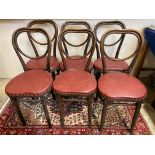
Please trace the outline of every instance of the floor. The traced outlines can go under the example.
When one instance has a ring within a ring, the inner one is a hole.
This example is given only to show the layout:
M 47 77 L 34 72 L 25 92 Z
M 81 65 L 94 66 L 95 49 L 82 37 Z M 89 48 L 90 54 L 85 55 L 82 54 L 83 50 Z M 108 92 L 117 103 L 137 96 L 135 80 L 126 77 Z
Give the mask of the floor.
M 146 86 L 148 90 L 148 95 L 144 102 L 143 106 L 142 104 L 141 112 L 149 127 L 153 135 L 154 134 L 155 136 L 155 110 L 151 105 L 152 102 L 155 98 L 155 86 L 154 89 L 151 85 L 150 80 L 149 78 L 141 78 L 141 80 Z M 9 80 L 10 79 L 0 79 L 0 113 L 3 110 L 5 106 L 9 99 L 5 93 L 5 87 Z
M 141 80 L 145 85 L 146 86 L 148 91 L 148 95 L 144 102 L 144 103 L 141 109 L 141 114 L 142 112 L 143 116 L 147 123 L 153 135 L 154 133 L 155 135 L 155 109 L 153 109 L 152 104 L 151 106 L 153 100 L 155 100 L 155 87 L 152 87 L 151 84 L 151 80 L 148 76 L 147 78 L 141 78 Z
M 5 106 L 6 103 L 9 98 L 8 97 L 5 93 L 5 87 L 9 80 L 10 79 L 0 79 L 0 111 L 2 111 L 2 110 Z

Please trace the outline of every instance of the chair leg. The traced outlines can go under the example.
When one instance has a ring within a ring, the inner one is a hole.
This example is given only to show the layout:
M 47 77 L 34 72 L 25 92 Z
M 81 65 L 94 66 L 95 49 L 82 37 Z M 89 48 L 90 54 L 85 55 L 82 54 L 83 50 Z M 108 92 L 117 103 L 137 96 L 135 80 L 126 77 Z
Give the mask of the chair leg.
M 98 81 L 101 75 L 102 74 L 98 71 L 94 70 L 94 74 L 96 79 L 96 81 Z M 97 101 L 98 101 L 99 96 L 98 93 L 99 92 L 96 92 L 96 96 L 94 100 Z
M 46 104 L 46 100 L 45 96 L 43 96 L 41 97 L 42 103 L 41 101 L 45 115 L 48 125 L 49 128 L 51 128 L 51 123 L 49 114 L 47 108 Z
M 54 93 L 52 89 L 51 88 L 51 92 L 54 102 L 56 99 L 55 94 Z
M 100 132 L 102 132 L 105 122 L 106 117 L 107 107 L 108 105 L 106 101 L 104 101 L 103 106 L 101 119 Z
M 88 118 L 89 126 L 91 129 L 92 121 L 92 117 L 91 119 L 92 115 L 92 95 L 91 95 L 87 97 L 88 109 Z
M 60 70 L 57 70 L 57 76 L 60 72 Z
M 136 122 L 137 121 L 140 110 L 142 103 L 143 102 L 137 102 L 136 105 L 136 107 L 132 121 L 132 123 L 130 129 L 130 133 L 133 134 L 134 129 Z
M 55 79 L 55 71 L 52 71 L 52 77 L 54 81 Z
M 94 70 L 94 74 L 97 81 L 98 81 L 101 75 L 102 74 L 98 71 Z
M 152 106 L 155 111 L 155 100 L 153 100 L 151 106 L 152 104 Z
M 19 102 L 17 98 L 11 98 L 11 102 L 12 102 L 16 110 L 23 125 L 26 126 L 27 125 L 25 120 L 23 116 L 19 106 Z
M 63 105 L 61 97 L 59 94 L 56 94 L 56 98 L 59 110 L 60 114 L 60 117 L 61 127 L 64 128 L 64 116 Z
M 96 95 L 94 99 L 95 102 L 97 102 L 99 98 L 99 95 L 97 90 Z

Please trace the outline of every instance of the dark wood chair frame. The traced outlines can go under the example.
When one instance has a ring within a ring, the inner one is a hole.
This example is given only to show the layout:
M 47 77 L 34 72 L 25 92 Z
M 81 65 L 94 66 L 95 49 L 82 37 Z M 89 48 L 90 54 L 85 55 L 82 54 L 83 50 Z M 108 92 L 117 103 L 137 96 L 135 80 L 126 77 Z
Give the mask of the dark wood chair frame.
M 99 96 L 103 103 L 103 106 L 101 120 L 100 132 L 101 130 L 102 132 L 106 117 L 107 106 L 108 107 L 110 105 L 127 105 L 125 106 L 131 105 L 135 105 L 136 108 L 134 114 L 131 125 L 130 129 L 130 133 L 133 134 L 134 129 L 136 122 L 137 121 L 141 106 L 142 102 L 145 99 L 143 98 L 139 99 L 123 98 L 108 98 L 107 96 L 103 96 L 103 95 L 99 93 Z M 107 37 L 112 34 L 122 34 L 126 35 L 127 34 L 131 34 L 135 36 L 138 40 L 138 44 L 137 48 L 134 53 L 130 56 L 126 58 L 122 59 L 125 60 L 135 55 L 137 56 L 132 60 L 131 66 L 130 64 L 128 71 L 126 72 L 129 73 L 135 62 L 138 55 L 137 53 L 139 53 L 141 49 L 142 43 L 142 39 L 141 35 L 135 30 L 127 29 L 125 30 L 113 30 L 108 32 L 104 35 L 102 37 L 100 43 L 100 48 L 102 60 L 103 69 L 105 64 L 104 61 L 104 57 L 106 54 L 105 55 L 104 43 Z M 102 71 L 105 72 L 105 70 Z
M 81 26 L 79 25 L 83 26 L 87 27 L 86 28 L 91 30 L 91 27 L 89 23 L 85 21 L 67 21 L 64 23 L 63 24 L 61 27 L 61 32 L 65 30 L 66 30 L 67 26 L 71 26 L 72 25 L 77 26 Z M 78 29 L 82 29 L 80 28 L 78 28 Z M 73 30 L 73 27 L 72 28 Z M 76 29 L 77 29 L 77 28 L 76 28 Z
M 105 57 L 111 60 L 116 61 L 123 61 L 128 60 L 132 58 L 133 58 L 130 64 L 127 69 L 127 70 L 124 71 L 124 72 L 129 74 L 131 72 L 134 65 L 135 64 L 138 57 L 140 53 L 142 44 L 142 38 L 140 34 L 135 30 L 129 29 L 123 29 L 125 30 L 121 30 L 117 32 L 117 30 L 111 31 L 113 33 L 109 33 L 109 35 L 114 34 L 124 34 L 124 36 L 128 34 L 131 34 L 137 37 L 138 41 L 137 47 L 135 51 L 130 55 L 124 58 L 119 58 L 119 59 L 108 56 L 106 51 L 105 50 L 105 45 L 102 45 L 102 41 L 100 44 L 100 50 L 102 50 Z M 104 71 L 103 73 L 109 72 L 106 70 L 105 63 L 105 61 L 101 63 L 104 63 L 103 65 L 104 67 L 103 71 Z M 103 61 L 104 60 L 102 57 L 102 61 Z M 108 36 L 106 35 L 105 35 L 106 37 Z M 104 39 L 103 41 L 105 41 Z M 133 32 L 135 33 L 132 33 Z
M 67 29 L 68 26 L 85 26 L 87 30 L 88 29 L 91 30 L 91 27 L 89 23 L 85 21 L 66 21 L 61 27 L 61 32 Z M 63 44 L 66 52 L 68 53 L 68 50 L 66 44 L 76 47 L 84 45 L 86 42 L 86 44 L 83 55 L 85 55 L 87 51 L 89 44 L 90 38 L 89 37 L 91 36 L 88 35 L 87 39 L 82 43 L 78 45 L 73 45 L 68 42 L 64 36 Z M 81 27 L 77 28 L 77 27 L 74 29 L 81 29 Z M 72 28 L 73 30 L 73 27 Z
M 59 108 L 60 114 L 61 127 L 65 128 L 64 127 L 64 115 L 63 108 L 64 110 L 63 102 L 81 101 L 89 103 L 88 104 L 88 117 L 89 127 L 91 127 L 91 123 L 92 107 L 92 101 L 94 97 L 94 95 L 96 91 L 92 92 L 88 94 L 72 93 L 65 93 L 57 92 L 54 90 L 56 97 L 57 103 Z M 88 33 L 86 34 L 90 35 L 92 42 L 90 50 L 82 57 L 78 59 L 81 59 L 87 56 L 89 56 L 86 67 L 85 66 L 85 71 L 88 72 L 89 72 L 89 67 L 91 60 L 92 57 L 95 49 L 95 44 L 96 40 L 94 35 L 92 31 L 87 29 L 76 29 L 78 30 L 72 29 L 68 29 L 70 30 L 65 30 L 60 33 L 59 38 L 58 45 L 61 57 L 64 64 L 65 70 L 67 70 L 67 65 L 65 61 L 64 55 L 69 58 L 71 59 L 75 59 L 71 57 L 70 57 L 66 51 L 63 45 L 64 37 L 66 34 L 73 33 Z M 73 47 L 76 47 L 74 44 Z
M 40 25 L 49 24 L 53 27 L 55 32 L 54 33 L 53 37 L 51 39 L 51 44 L 53 41 L 53 47 L 52 52 L 51 52 L 54 57 L 56 57 L 56 49 L 57 45 L 58 31 L 57 25 L 53 20 L 47 19 L 41 19 L 39 20 L 34 20 L 28 23 L 27 27 L 29 28 L 33 28 L 34 25 Z M 40 45 L 47 45 L 47 43 L 42 43 L 37 41 L 31 34 L 32 33 L 28 33 L 28 36 L 29 38 L 35 53 L 36 57 L 40 56 L 39 55 L 34 43 L 34 42 Z M 60 68 L 59 70 L 59 65 L 58 68 L 51 69 L 51 71 L 53 79 L 55 79 L 56 74 L 59 74 Z M 49 34 L 48 34 L 49 36 L 51 35 Z
M 136 67 L 134 75 L 138 78 L 140 74 L 141 71 L 155 71 L 155 68 L 149 67 L 143 67 L 144 62 L 147 55 L 149 51 L 149 47 L 148 44 L 146 40 L 144 40 L 143 43 L 141 55 L 140 55 L 138 60 L 137 67 Z
M 100 55 L 100 51 L 99 47 L 100 41 L 98 38 L 97 33 L 98 29 L 103 26 L 120 26 L 121 29 L 126 29 L 126 27 L 124 23 L 120 21 L 102 21 L 98 23 L 97 23 L 94 28 L 94 32 L 96 39 L 96 45 L 97 59 L 101 57 Z M 108 46 L 113 46 L 119 43 L 115 56 L 116 60 L 118 58 L 121 47 L 124 40 L 125 36 L 123 33 L 120 38 L 115 42 L 110 44 L 104 44 L 104 46 L 110 47 Z M 101 72 L 98 70 L 94 69 L 94 73 L 96 78 L 97 81 L 101 75 Z
M 9 95 L 10 99 L 14 106 L 17 111 L 18 114 L 23 125 L 25 126 L 27 125 L 25 120 L 23 116 L 19 106 L 20 102 L 20 101 L 33 102 L 37 101 L 41 101 L 45 115 L 49 128 L 51 128 L 51 123 L 50 118 L 46 104 L 47 96 L 51 91 L 52 85 L 47 91 L 40 93 L 42 94 L 34 95 L 30 94 L 16 95 Z M 25 71 L 29 70 L 27 69 L 24 61 L 21 55 L 22 55 L 28 58 L 33 59 L 37 59 L 38 57 L 36 58 L 28 56 L 27 54 L 23 53 L 21 49 L 19 48 L 17 39 L 20 34 L 25 32 L 28 33 L 40 33 L 44 35 L 46 37 L 48 45 L 47 47 L 47 51 L 41 56 L 39 56 L 39 59 L 40 58 L 47 54 L 48 55 L 47 60 L 47 65 L 46 70 L 49 71 L 50 71 L 50 63 L 51 45 L 50 40 L 48 35 L 44 30 L 37 28 L 20 28 L 15 31 L 12 36 L 12 44 L 18 57 L 19 57 Z

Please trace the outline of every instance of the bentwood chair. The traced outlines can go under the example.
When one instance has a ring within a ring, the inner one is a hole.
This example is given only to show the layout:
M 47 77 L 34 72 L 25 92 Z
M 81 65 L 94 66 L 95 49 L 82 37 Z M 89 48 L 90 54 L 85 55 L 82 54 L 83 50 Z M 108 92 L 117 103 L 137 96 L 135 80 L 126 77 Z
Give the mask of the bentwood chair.
M 127 73 L 117 72 L 112 72 L 106 73 L 101 76 L 98 81 L 98 87 L 99 95 L 101 99 L 103 102 L 103 107 L 101 119 L 101 128 L 100 126 L 101 132 L 105 123 L 107 107 L 110 105 L 119 105 L 126 106 L 131 105 L 135 106 L 135 110 L 130 129 L 131 134 L 133 134 L 134 129 L 140 110 L 143 99 L 147 96 L 147 91 L 144 85 L 136 78 L 128 74 L 131 68 L 135 62 L 135 59 L 133 59 L 130 66 L 127 68 L 128 72 Z M 103 70 L 104 68 L 105 70 L 104 64 L 105 66 L 105 41 L 108 36 L 115 34 L 134 35 L 137 39 L 137 47 L 135 51 L 129 57 L 136 55 L 140 51 L 142 43 L 142 39 L 140 34 L 137 31 L 133 30 L 129 30 L 125 29 L 127 30 L 113 30 L 108 32 L 104 35 L 102 37 L 100 43 L 100 48 L 102 60 Z M 105 72 L 104 70 L 102 71 Z
M 87 29 L 91 30 L 91 28 L 88 22 L 84 21 L 67 21 L 62 25 L 61 30 L 61 32 L 68 29 Z M 74 60 L 69 58 L 64 58 L 67 60 L 65 60 L 67 64 L 69 69 L 75 69 L 84 70 L 85 68 L 86 62 L 87 64 L 88 59 L 89 58 L 85 57 L 82 59 L 78 59 Z M 64 36 L 63 41 L 63 45 L 65 49 L 65 50 L 69 55 L 70 50 L 68 50 L 67 45 L 75 47 L 82 47 L 83 45 L 84 49 L 83 48 L 82 52 L 84 56 L 88 51 L 90 38 L 89 34 L 86 39 L 80 44 L 78 44 L 74 45 L 69 42 L 68 41 Z M 63 71 L 64 71 L 64 67 L 63 60 L 60 64 L 60 70 Z M 91 71 L 93 68 L 93 63 L 91 62 L 89 67 L 89 71 Z M 79 55 L 74 55 L 70 57 L 76 58 L 79 58 Z
M 125 29 L 126 27 L 124 23 L 120 21 L 102 21 L 98 23 L 97 23 L 94 28 L 94 33 L 96 37 L 96 47 L 97 61 L 96 59 L 93 66 L 94 68 L 94 73 L 96 77 L 97 81 L 101 75 L 101 74 L 103 70 L 102 62 L 100 54 L 100 47 L 99 49 L 100 40 L 98 36 L 98 33 L 99 29 L 106 30 L 107 30 L 107 26 L 109 30 L 112 29 Z M 105 55 L 105 62 L 106 70 L 110 70 L 119 71 L 126 72 L 124 71 L 128 68 L 128 64 L 124 61 L 115 61 L 115 59 L 111 59 Z M 114 42 L 110 44 L 105 43 L 105 45 L 103 46 L 110 47 L 118 46 L 115 54 L 114 58 L 119 59 L 120 50 L 125 37 L 124 34 L 122 34 L 117 41 Z M 104 33 L 106 32 L 101 32 Z
M 31 28 L 33 29 L 27 28 L 21 28 L 16 30 L 13 34 L 12 39 L 12 43 L 15 50 L 23 65 L 25 72 L 22 73 L 13 78 L 7 85 L 5 89 L 7 95 L 10 97 L 11 101 L 15 108 L 18 114 L 23 125 L 25 126 L 27 125 L 25 120 L 20 109 L 20 102 L 23 101 L 30 102 L 30 103 L 36 100 L 42 104 L 45 115 L 49 128 L 51 127 L 51 123 L 46 104 L 47 102 L 47 98 L 48 94 L 51 90 L 53 82 L 51 75 L 48 71 L 50 71 L 50 61 L 51 45 L 50 40 L 47 33 L 44 30 L 36 28 Z M 35 57 L 31 57 L 24 53 L 21 49 L 18 44 L 19 40 L 17 39 L 20 35 L 25 33 L 42 34 L 45 38 L 46 36 L 47 44 L 47 49 L 45 53 L 41 56 L 37 58 Z M 38 59 L 43 57 L 47 54 L 47 58 L 45 70 L 29 70 L 25 64 L 22 58 L 22 56 L 33 59 Z
M 52 52 L 52 56 L 50 56 L 50 68 L 52 75 L 53 79 L 55 79 L 55 75 L 59 73 L 59 61 L 57 57 L 56 56 L 57 39 L 58 35 L 58 29 L 56 24 L 53 20 L 46 19 L 42 20 L 34 20 L 28 23 L 27 27 L 30 28 L 40 28 L 45 29 L 46 27 L 49 28 L 54 29 L 53 35 L 48 33 L 49 36 L 51 36 L 51 43 L 53 44 L 53 48 L 51 54 Z M 30 69 L 45 69 L 46 65 L 47 55 L 46 56 L 39 59 L 30 59 L 26 64 L 27 68 Z M 30 40 L 36 56 L 37 58 L 39 55 L 39 54 L 35 45 L 35 43 L 41 45 L 47 45 L 47 42 L 45 43 L 40 42 L 33 37 L 29 32 L 28 35 L 28 36 Z
M 89 68 L 91 60 L 95 47 L 95 37 L 92 31 L 87 29 L 76 29 L 78 30 L 72 29 L 68 29 L 70 30 L 64 30 L 64 31 L 60 33 L 58 44 L 59 49 L 62 59 L 64 65 L 64 69 L 65 71 L 60 73 L 56 78 L 53 84 L 53 88 L 55 93 L 58 106 L 59 107 L 60 115 L 61 126 L 64 127 L 64 101 L 66 102 L 79 101 L 86 101 L 88 105 L 88 118 L 89 126 L 91 127 L 92 100 L 93 100 L 95 92 L 97 87 L 97 83 L 94 76 L 89 73 Z M 90 39 L 90 48 L 88 52 L 86 54 L 79 57 L 70 57 L 63 46 L 64 37 L 67 35 L 72 34 L 78 34 L 76 33 L 81 34 L 88 34 Z M 83 70 L 81 70 L 69 68 L 70 67 L 66 62 L 66 58 L 65 60 L 64 56 L 73 60 L 79 60 L 88 57 L 88 60 Z

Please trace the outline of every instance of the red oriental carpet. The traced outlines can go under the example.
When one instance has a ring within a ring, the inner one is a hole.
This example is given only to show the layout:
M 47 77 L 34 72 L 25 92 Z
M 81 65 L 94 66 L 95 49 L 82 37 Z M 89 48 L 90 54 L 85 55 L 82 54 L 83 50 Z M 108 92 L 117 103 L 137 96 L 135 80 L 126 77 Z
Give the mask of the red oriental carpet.
M 93 103 L 92 124 L 92 128 L 88 128 L 87 106 L 84 102 L 78 103 L 79 102 L 68 103 L 64 103 L 65 107 L 64 114 L 65 112 L 65 129 L 61 128 L 59 119 L 59 114 L 56 102 L 53 101 L 49 95 L 48 108 L 50 115 L 52 125 L 53 125 L 51 129 L 48 129 L 47 123 L 44 114 L 41 104 L 38 102 L 30 102 L 32 103 L 24 102 L 20 103 L 20 107 L 28 125 L 27 127 L 22 126 L 22 124 L 13 106 L 10 102 L 8 103 L 3 111 L 0 115 L 0 135 L 126 135 L 130 134 L 129 129 L 134 111 L 134 106 L 109 106 L 106 119 L 105 126 L 101 134 L 99 130 L 100 121 L 102 108 L 102 105 L 100 101 Z M 147 125 L 147 124 L 140 113 L 134 132 L 135 135 L 147 135 L 151 134 Z

